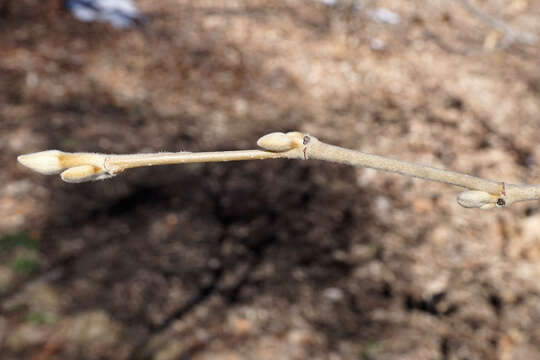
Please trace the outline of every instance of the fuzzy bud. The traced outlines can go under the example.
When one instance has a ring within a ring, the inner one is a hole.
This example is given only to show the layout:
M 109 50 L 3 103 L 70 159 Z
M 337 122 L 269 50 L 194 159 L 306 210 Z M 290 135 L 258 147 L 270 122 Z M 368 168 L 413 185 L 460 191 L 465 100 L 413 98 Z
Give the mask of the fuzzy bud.
M 459 194 L 457 198 L 458 204 L 466 208 L 473 208 L 490 209 L 496 206 L 497 199 L 498 198 L 488 193 L 483 191 L 466 191 Z
M 62 165 L 61 157 L 64 153 L 58 150 L 50 150 L 23 155 L 18 156 L 17 160 L 23 165 L 33 170 L 45 175 L 56 174 L 62 171 L 66 167 Z
M 292 149 L 296 146 L 291 139 L 287 134 L 280 132 L 275 132 L 266 135 L 260 138 L 257 142 L 258 146 L 267 150 L 277 152 L 282 152 L 287 151 Z
M 92 165 L 82 165 L 78 166 L 72 167 L 62 172 L 60 175 L 63 181 L 71 183 L 77 183 L 104 179 L 112 177 L 113 175 L 107 173 L 102 169 Z

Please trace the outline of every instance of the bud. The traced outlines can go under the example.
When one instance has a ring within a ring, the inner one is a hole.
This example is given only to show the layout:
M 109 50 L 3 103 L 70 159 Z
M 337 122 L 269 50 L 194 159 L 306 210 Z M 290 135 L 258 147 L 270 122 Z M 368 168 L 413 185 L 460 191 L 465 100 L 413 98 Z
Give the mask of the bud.
M 292 140 L 287 134 L 280 132 L 275 132 L 266 135 L 262 137 L 257 141 L 257 145 L 267 150 L 277 152 L 282 152 L 287 151 L 293 149 L 295 145 Z
M 57 150 L 49 150 L 45 151 L 39 152 L 23 155 L 18 156 L 17 160 L 23 165 L 33 170 L 46 175 L 56 174 L 62 171 L 65 167 L 62 163 L 61 159 L 61 155 L 65 153 Z
M 114 176 L 114 174 L 110 174 L 106 172 L 102 169 L 96 166 L 90 165 L 81 165 L 79 166 L 72 167 L 62 172 L 60 175 L 63 181 L 70 183 L 79 183 L 83 182 L 99 180 L 109 178 Z
M 457 202 L 463 207 L 468 208 L 473 208 L 490 209 L 496 206 L 497 197 L 483 191 L 466 191 L 459 194 L 457 198 Z

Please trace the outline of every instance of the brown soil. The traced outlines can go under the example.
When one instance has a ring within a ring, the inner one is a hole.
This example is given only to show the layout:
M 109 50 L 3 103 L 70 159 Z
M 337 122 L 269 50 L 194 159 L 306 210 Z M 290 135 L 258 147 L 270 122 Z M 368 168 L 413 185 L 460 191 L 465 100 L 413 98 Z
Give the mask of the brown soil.
M 16 155 L 47 149 L 106 152 L 191 151 L 253 148 L 258 137 L 268 132 L 300 130 L 342 146 L 514 183 L 539 182 L 540 45 L 503 44 L 500 34 L 455 1 L 339 1 L 332 7 L 317 1 L 207 1 L 139 0 L 138 5 L 149 16 L 145 27 L 120 32 L 105 24 L 85 24 L 36 0 L 14 2 L 0 20 L 0 280 L 0 351 L 3 359 L 491 359 L 540 359 L 540 214 L 537 203 L 518 204 L 510 209 L 487 211 L 461 209 L 454 201 L 459 189 L 395 175 L 312 161 L 262 161 L 133 169 L 111 180 L 74 185 L 31 172 L 16 163 Z M 540 34 L 540 2 L 523 0 L 487 0 L 476 3 L 482 11 L 505 21 L 513 30 Z M 376 23 L 368 10 L 385 7 L 400 15 L 400 24 Z

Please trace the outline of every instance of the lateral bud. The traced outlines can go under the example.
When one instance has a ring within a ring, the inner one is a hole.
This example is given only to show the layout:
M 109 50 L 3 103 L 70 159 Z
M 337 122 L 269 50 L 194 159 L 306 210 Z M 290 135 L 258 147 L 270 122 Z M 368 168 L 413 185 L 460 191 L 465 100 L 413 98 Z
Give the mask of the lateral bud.
M 78 166 L 72 167 L 62 172 L 60 175 L 63 181 L 70 183 L 78 183 L 106 179 L 114 176 L 114 174 L 109 174 L 104 170 L 98 167 L 91 165 L 82 165 Z
M 471 190 L 463 192 L 458 195 L 457 200 L 458 204 L 466 208 L 472 208 L 489 209 L 493 208 L 497 206 L 498 197 L 484 191 Z
M 269 151 L 280 152 L 287 151 L 293 149 L 295 145 L 292 139 L 284 133 L 280 132 L 274 132 L 269 134 L 265 135 L 258 139 L 257 144 L 260 147 Z

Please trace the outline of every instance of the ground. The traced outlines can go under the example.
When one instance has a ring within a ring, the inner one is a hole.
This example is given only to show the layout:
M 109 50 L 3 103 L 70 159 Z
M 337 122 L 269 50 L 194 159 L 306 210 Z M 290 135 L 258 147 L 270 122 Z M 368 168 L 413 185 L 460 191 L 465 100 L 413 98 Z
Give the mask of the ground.
M 257 138 L 269 132 L 299 130 L 336 145 L 513 183 L 539 183 L 540 71 L 540 42 L 508 41 L 487 22 L 467 9 L 461 1 L 235 1 L 140 0 L 136 3 L 148 17 L 145 26 L 119 31 L 105 24 L 86 24 L 33 0 L 17 1 L 0 20 L 0 336 L 1 359 L 445 359 L 540 359 L 540 213 L 536 201 L 490 211 L 463 209 L 455 201 L 459 188 L 375 171 L 313 161 L 274 160 L 134 169 L 107 181 L 71 185 L 30 171 L 16 162 L 17 155 L 48 149 L 117 153 L 184 150 L 195 151 L 255 148 Z M 540 35 L 540 2 L 521 0 L 486 0 L 473 2 L 482 12 L 505 22 L 514 31 Z M 374 10 L 386 8 L 399 17 L 376 18 Z

